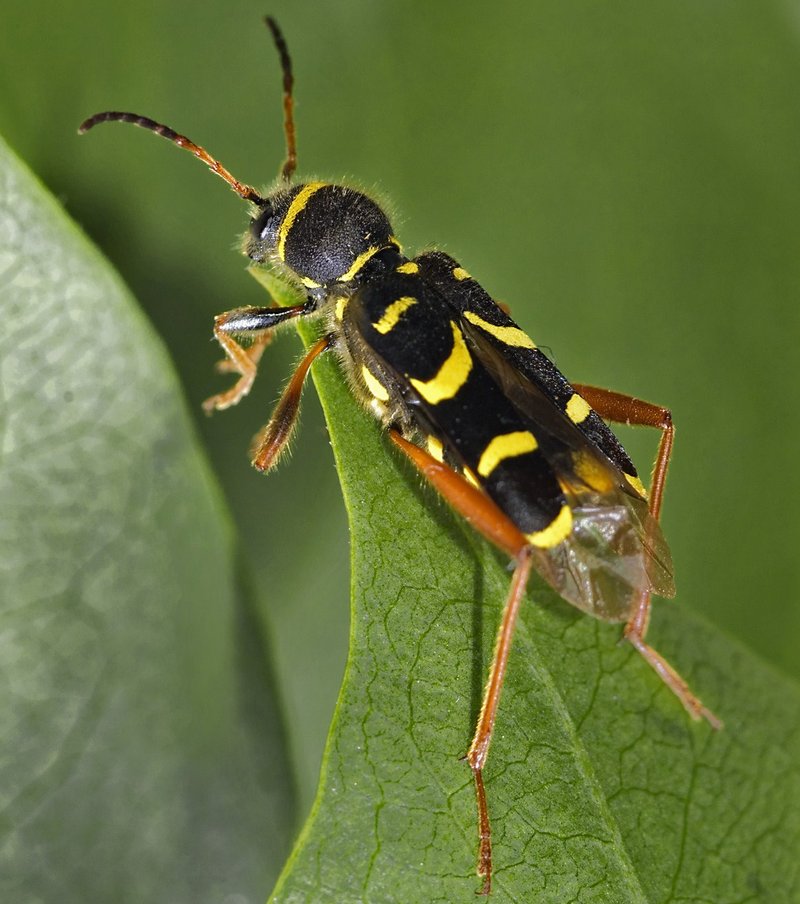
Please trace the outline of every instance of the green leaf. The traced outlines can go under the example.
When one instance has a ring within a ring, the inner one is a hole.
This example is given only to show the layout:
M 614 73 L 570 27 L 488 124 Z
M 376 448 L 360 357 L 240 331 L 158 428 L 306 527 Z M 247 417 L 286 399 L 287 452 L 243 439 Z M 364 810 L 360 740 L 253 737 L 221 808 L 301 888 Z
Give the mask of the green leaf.
M 230 523 L 186 415 L 180 389 L 161 344 L 112 270 L 6 147 L 0 143 L 0 302 L 4 329 L 0 345 L 0 586 L 3 719 L 0 769 L 3 807 L 0 900 L 19 902 L 179 902 L 262 901 L 287 849 L 292 793 L 266 659 L 245 598 L 238 592 Z
M 346 525 L 315 399 L 309 401 L 291 463 L 264 481 L 252 473 L 245 455 L 250 437 L 263 425 L 296 350 L 288 335 L 270 349 L 248 403 L 209 420 L 199 416 L 199 401 L 227 384 L 211 371 L 218 352 L 208 340 L 214 314 L 263 299 L 232 248 L 247 221 L 244 206 L 203 167 L 151 135 L 112 126 L 78 139 L 75 125 L 97 109 L 132 109 L 154 116 L 201 142 L 239 177 L 260 187 L 275 177 L 283 155 L 280 69 L 259 16 L 271 6 L 286 34 L 294 62 L 301 175 L 354 179 L 387 200 L 400 239 L 410 250 L 437 246 L 449 251 L 514 313 L 571 378 L 633 393 L 671 406 L 679 432 L 664 516 L 677 567 L 681 606 L 704 614 L 775 665 L 800 679 L 800 608 L 786 603 L 796 599 L 800 512 L 786 501 L 800 497 L 800 419 L 787 416 L 787 400 L 800 395 L 797 347 L 800 330 L 800 215 L 797 18 L 785 0 L 720 4 L 714 0 L 583 5 L 555 2 L 506 5 L 444 0 L 426 5 L 355 0 L 335 4 L 291 3 L 253 7 L 251 0 L 228 0 L 224 16 L 211 4 L 152 3 L 146 8 L 120 0 L 32 0 L 16 4 L 0 32 L 0 128 L 83 223 L 126 279 L 167 345 L 237 522 L 262 620 L 269 627 L 303 810 L 310 804 L 346 652 L 347 572 Z M 638 461 L 646 465 L 652 437 L 623 436 Z
M 350 176 L 391 200 L 399 236 L 409 248 L 440 246 L 456 254 L 553 354 L 569 376 L 637 394 L 672 406 L 679 432 L 665 514 L 677 568 L 679 600 L 659 605 L 653 635 L 682 669 L 690 665 L 677 610 L 703 611 L 785 670 L 799 673 L 796 553 L 800 520 L 790 501 L 800 494 L 800 420 L 787 416 L 787 401 L 799 392 L 797 362 L 800 207 L 796 16 L 785 2 L 737 3 L 517 4 L 513 7 L 445 1 L 427 6 L 352 0 L 337 5 L 287 4 L 278 13 L 295 62 L 301 166 L 305 175 Z M 199 166 L 152 136 L 107 130 L 78 140 L 75 124 L 98 109 L 125 107 L 155 116 L 202 142 L 240 177 L 259 185 L 274 177 L 282 155 L 279 69 L 251 2 L 231 0 L 222 17 L 212 5 L 156 4 L 107 3 L 35 1 L 15 6 L 0 32 L 0 124 L 59 197 L 66 198 L 131 285 L 171 351 L 192 409 L 221 386 L 210 370 L 217 354 L 208 339 L 214 313 L 260 299 L 229 248 L 246 223 L 236 198 Z M 265 481 L 252 474 L 244 453 L 288 369 L 289 336 L 269 351 L 249 404 L 199 424 L 241 528 L 240 541 L 260 592 L 259 620 L 270 626 L 302 800 L 310 796 L 341 670 L 338 651 L 346 554 L 327 446 L 309 403 L 291 464 Z M 472 870 L 473 820 L 468 794 L 462 865 Z M 598 722 L 604 737 L 628 692 L 624 689 Z M 447 768 L 469 739 L 473 711 L 464 720 Z M 254 830 L 247 844 L 271 855 L 270 837 Z M 540 657 L 562 652 L 536 633 Z M 488 662 L 484 655 L 471 680 L 476 695 Z M 712 688 L 693 675 L 698 691 L 716 705 Z M 494 745 L 491 769 L 502 769 L 501 749 Z M 431 508 L 462 530 L 435 500 Z M 232 59 L 245 61 L 230 79 Z M 495 832 L 504 831 L 495 805 Z M 659 868 L 656 848 L 647 869 Z
M 723 732 L 690 721 L 673 695 L 629 646 L 619 644 L 620 629 L 580 615 L 535 581 L 516 636 L 487 772 L 487 790 L 494 829 L 495 875 L 492 902 L 797 901 L 799 893 L 797 855 L 800 845 L 800 690 L 685 610 L 687 602 L 657 602 L 650 638 L 726 723 Z M 473 900 L 477 833 L 472 784 L 467 766 L 459 760 L 470 740 L 509 574 L 501 557 L 473 535 L 391 450 L 373 422 L 355 405 L 333 360 L 315 364 L 315 378 L 325 409 L 350 519 L 353 553 L 351 649 L 315 807 L 273 896 L 272 902 L 416 902 Z

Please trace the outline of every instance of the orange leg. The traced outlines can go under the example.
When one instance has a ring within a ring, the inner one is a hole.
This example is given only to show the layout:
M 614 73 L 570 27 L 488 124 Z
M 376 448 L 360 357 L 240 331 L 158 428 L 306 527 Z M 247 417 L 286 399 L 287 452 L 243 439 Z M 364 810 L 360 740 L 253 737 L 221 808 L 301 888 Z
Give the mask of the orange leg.
M 216 410 L 222 410 L 237 404 L 250 390 L 255 378 L 260 357 L 272 337 L 274 328 L 289 320 L 313 312 L 313 306 L 309 303 L 282 308 L 278 307 L 257 308 L 249 307 L 235 309 L 217 316 L 214 323 L 214 336 L 225 351 L 227 357 L 216 366 L 219 372 L 232 372 L 240 375 L 238 381 L 230 389 L 212 396 L 204 401 L 203 409 L 209 414 Z M 234 337 L 238 335 L 253 335 L 257 338 L 247 347 L 242 346 Z
M 266 332 L 257 336 L 249 346 L 241 347 L 256 369 L 264 351 L 271 342 L 274 334 L 270 332 Z M 215 366 L 215 370 L 219 373 L 223 374 L 228 373 L 236 373 L 242 375 L 235 361 L 231 357 L 227 357 L 218 361 Z
M 282 454 L 287 448 L 297 422 L 303 385 L 313 361 L 331 345 L 331 336 L 325 336 L 312 346 L 301 361 L 285 388 L 269 422 L 256 437 L 251 450 L 253 466 L 264 473 L 275 466 Z
M 612 421 L 637 426 L 649 426 L 661 429 L 661 438 L 652 476 L 649 498 L 649 511 L 657 522 L 660 517 L 665 483 L 674 440 L 674 427 L 669 409 L 630 396 L 604 389 L 574 383 L 574 388 L 600 416 Z M 645 659 L 678 698 L 691 717 L 696 720 L 703 718 L 715 729 L 721 729 L 723 724 L 692 692 L 686 682 L 660 654 L 645 642 L 651 607 L 651 593 L 645 590 L 639 597 L 633 614 L 624 628 L 624 636 Z
M 517 561 L 507 599 L 504 607 L 488 678 L 474 735 L 466 756 L 475 784 L 479 832 L 478 874 L 484 878 L 479 894 L 490 894 L 492 869 L 491 831 L 483 775 L 492 736 L 515 627 L 532 566 L 531 548 L 525 537 L 491 499 L 464 478 L 392 429 L 388 435 L 440 494 L 481 534 Z

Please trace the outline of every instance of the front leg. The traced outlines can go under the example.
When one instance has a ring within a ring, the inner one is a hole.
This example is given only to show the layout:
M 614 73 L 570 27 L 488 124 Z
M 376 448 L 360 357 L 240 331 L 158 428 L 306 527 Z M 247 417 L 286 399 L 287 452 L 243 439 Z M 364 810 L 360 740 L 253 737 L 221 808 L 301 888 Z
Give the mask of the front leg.
M 245 307 L 232 310 L 216 316 L 214 324 L 214 336 L 226 353 L 226 357 L 216 368 L 222 372 L 231 372 L 239 374 L 239 379 L 230 389 L 212 396 L 204 401 L 203 409 L 209 414 L 216 410 L 223 410 L 236 404 L 250 391 L 256 375 L 258 363 L 267 344 L 271 341 L 275 328 L 297 317 L 307 315 L 315 310 L 316 304 L 310 300 L 303 304 L 284 307 Z M 254 335 L 254 341 L 247 347 L 240 344 L 235 337 L 242 335 Z

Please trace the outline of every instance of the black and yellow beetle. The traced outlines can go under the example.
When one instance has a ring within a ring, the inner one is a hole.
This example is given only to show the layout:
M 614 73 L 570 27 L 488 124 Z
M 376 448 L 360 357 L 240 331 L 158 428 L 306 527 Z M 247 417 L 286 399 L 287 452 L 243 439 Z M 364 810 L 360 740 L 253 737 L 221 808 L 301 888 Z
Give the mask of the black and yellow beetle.
M 313 344 L 291 378 L 267 427 L 257 436 L 253 462 L 260 471 L 273 467 L 285 449 L 297 419 L 303 382 L 316 356 L 333 349 L 355 395 L 386 429 L 391 440 L 435 488 L 479 532 L 514 559 L 515 566 L 473 740 L 466 756 L 475 781 L 479 828 L 478 872 L 483 878 L 481 894 L 490 892 L 492 868 L 491 833 L 482 772 L 488 753 L 518 612 L 532 567 L 566 600 L 597 618 L 625 624 L 624 635 L 659 674 L 693 718 L 722 726 L 666 661 L 645 642 L 652 593 L 674 595 L 671 557 L 658 523 L 674 432 L 669 410 L 629 396 L 569 382 L 470 274 L 448 255 L 434 250 L 409 259 L 403 252 L 384 210 L 365 194 L 342 185 L 319 182 L 292 184 L 296 161 L 291 62 L 277 23 L 267 18 L 282 62 L 287 153 L 277 188 L 265 196 L 237 180 L 201 147 L 169 128 L 137 114 L 114 112 L 97 113 L 79 127 L 82 133 L 101 122 L 122 121 L 144 127 L 193 152 L 253 207 L 244 250 L 251 261 L 270 267 L 291 285 L 302 286 L 305 303 L 281 307 L 239 308 L 217 316 L 213 332 L 227 354 L 224 368 L 240 375 L 236 385 L 204 402 L 207 411 L 233 406 L 251 389 L 260 356 L 277 327 L 297 318 L 313 318 L 323 323 L 322 338 Z M 635 467 L 603 419 L 659 428 L 661 439 L 648 498 Z

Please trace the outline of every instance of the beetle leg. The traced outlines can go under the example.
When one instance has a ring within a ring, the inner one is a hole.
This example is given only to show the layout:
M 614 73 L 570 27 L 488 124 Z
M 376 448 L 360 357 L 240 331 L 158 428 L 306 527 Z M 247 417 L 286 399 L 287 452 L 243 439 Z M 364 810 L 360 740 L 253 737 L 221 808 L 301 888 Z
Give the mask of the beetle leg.
M 480 712 L 471 744 L 465 757 L 472 771 L 476 793 L 479 833 L 478 874 L 484 878 L 479 894 L 490 894 L 492 869 L 491 831 L 483 777 L 483 769 L 487 759 L 515 628 L 532 566 L 532 548 L 523 534 L 488 496 L 455 471 L 403 437 L 396 429 L 389 429 L 390 438 L 452 507 L 489 541 L 511 555 L 517 561 L 504 607 Z
M 216 410 L 223 410 L 236 404 L 250 391 L 257 372 L 257 366 L 264 349 L 271 340 L 274 328 L 294 318 L 310 313 L 314 308 L 307 303 L 288 307 L 245 307 L 232 310 L 216 316 L 214 324 L 214 336 L 225 351 L 227 357 L 217 365 L 217 371 L 239 373 L 239 379 L 230 389 L 212 396 L 204 401 L 203 408 L 209 414 Z M 254 341 L 246 348 L 234 337 L 242 335 L 254 335 Z
M 649 511 L 657 522 L 660 517 L 665 483 L 674 441 L 674 427 L 670 410 L 631 396 L 596 387 L 574 384 L 575 389 L 601 417 L 623 424 L 654 427 L 662 432 L 652 476 L 649 497 Z M 693 693 L 686 682 L 658 652 L 645 642 L 651 608 L 651 593 L 643 590 L 636 603 L 633 614 L 626 624 L 623 635 L 643 657 L 678 698 L 691 717 L 696 720 L 703 718 L 716 730 L 724 725 Z
M 263 473 L 276 465 L 280 457 L 287 448 L 297 422 L 303 385 L 313 361 L 332 345 L 333 338 L 329 335 L 320 339 L 308 350 L 285 387 L 268 423 L 254 439 L 251 449 L 252 465 Z

